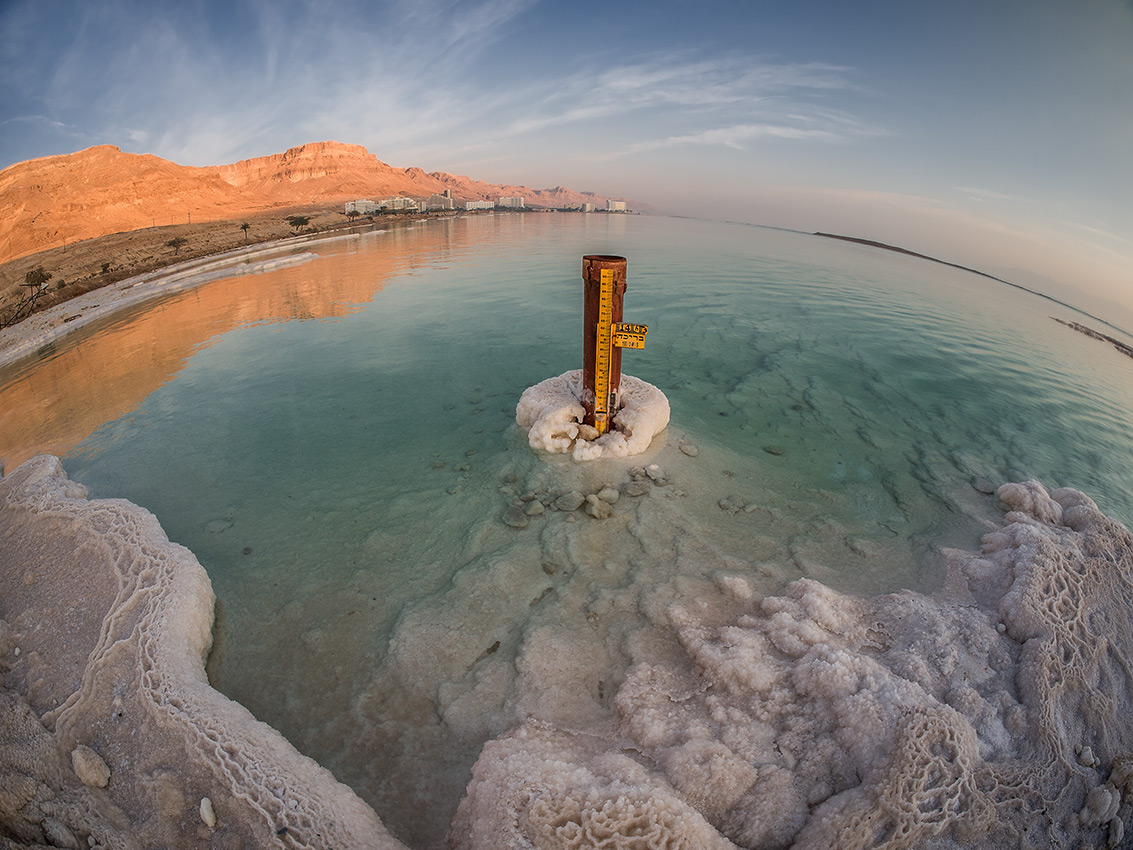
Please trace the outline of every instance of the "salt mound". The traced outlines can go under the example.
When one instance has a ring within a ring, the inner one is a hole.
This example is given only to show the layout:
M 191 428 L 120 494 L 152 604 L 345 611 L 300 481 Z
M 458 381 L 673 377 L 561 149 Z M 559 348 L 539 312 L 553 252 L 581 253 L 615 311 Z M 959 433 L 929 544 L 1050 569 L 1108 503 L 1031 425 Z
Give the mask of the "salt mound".
M 280 734 L 210 687 L 203 667 L 211 642 L 214 598 L 208 577 L 192 553 L 168 540 L 152 514 L 124 500 L 87 500 L 85 488 L 68 480 L 56 458 L 40 455 L 0 481 L 0 747 L 0 832 L 28 843 L 116 848 L 188 846 L 202 840 L 215 847 L 400 847 L 368 806 L 315 762 L 298 753 Z
M 555 730 L 533 721 L 484 747 L 450 833 L 455 848 L 686 847 L 805 848 L 1116 847 L 1133 812 L 1133 535 L 1077 490 L 1047 491 L 1035 482 L 1001 487 L 997 497 L 1008 511 L 1000 528 L 985 536 L 981 553 L 948 552 L 953 580 L 937 598 L 906 591 L 871 599 L 849 597 L 812 580 L 797 580 L 780 596 L 749 600 L 744 613 L 721 625 L 705 602 L 669 610 L 686 657 L 632 666 L 616 695 L 617 730 Z
M 654 437 L 667 427 L 670 416 L 669 402 L 663 392 L 654 386 L 633 376 L 623 375 L 620 384 L 620 406 L 612 423 L 613 430 L 601 436 L 583 424 L 584 410 L 582 403 L 582 370 L 572 370 L 528 388 L 522 394 L 517 406 L 516 417 L 518 425 L 528 431 L 528 440 L 532 448 L 558 453 L 570 453 L 577 462 L 604 457 L 624 457 L 640 454 L 648 448 Z

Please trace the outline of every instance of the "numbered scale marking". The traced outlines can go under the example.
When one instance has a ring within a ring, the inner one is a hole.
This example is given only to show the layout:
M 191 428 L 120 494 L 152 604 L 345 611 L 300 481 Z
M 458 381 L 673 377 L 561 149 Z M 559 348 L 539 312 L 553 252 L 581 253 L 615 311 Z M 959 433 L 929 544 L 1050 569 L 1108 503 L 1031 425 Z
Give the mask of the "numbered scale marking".
M 614 269 L 601 269 L 600 274 L 599 308 L 596 332 L 595 363 L 595 403 L 594 424 L 601 435 L 608 432 L 611 418 L 616 411 L 617 398 L 611 390 L 612 356 L 612 347 L 643 349 L 649 326 L 629 323 L 613 323 L 612 316 L 614 289 Z
M 595 366 L 595 427 L 601 435 L 608 432 L 612 406 L 610 389 L 612 361 L 612 312 L 614 281 L 614 269 L 601 269 L 600 275 L 599 313 L 596 333 Z

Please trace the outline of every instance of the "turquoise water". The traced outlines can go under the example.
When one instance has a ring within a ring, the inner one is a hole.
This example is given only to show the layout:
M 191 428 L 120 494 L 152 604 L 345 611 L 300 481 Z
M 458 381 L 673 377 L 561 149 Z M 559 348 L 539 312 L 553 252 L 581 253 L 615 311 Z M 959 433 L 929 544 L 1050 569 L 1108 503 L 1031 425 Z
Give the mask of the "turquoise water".
M 1085 490 L 1112 517 L 1132 521 L 1133 360 L 1050 319 L 1090 322 L 1072 310 L 970 273 L 877 249 L 764 228 L 646 217 L 527 214 L 423 222 L 408 231 L 303 247 L 321 256 L 297 270 L 246 279 L 247 299 L 298 275 L 350 280 L 370 298 L 322 315 L 297 307 L 291 314 L 201 325 L 229 329 L 204 335 L 144 397 L 65 451 L 64 467 L 96 497 L 125 497 L 154 511 L 171 538 L 191 548 L 208 570 L 218 597 L 217 645 L 209 666 L 211 680 L 356 789 L 397 834 L 415 846 L 438 846 L 482 742 L 528 715 L 581 725 L 605 721 L 541 682 L 540 664 L 583 664 L 599 703 L 606 703 L 629 664 L 670 651 L 664 611 L 699 600 L 725 574 L 743 574 L 769 593 L 802 574 L 857 594 L 935 588 L 942 580 L 941 546 L 974 547 L 996 507 L 984 484 L 1028 479 Z M 645 456 L 586 464 L 534 455 L 514 423 L 515 404 L 524 388 L 581 364 L 581 256 L 620 253 L 629 260 L 625 320 L 650 325 L 646 349 L 625 352 L 622 369 L 662 388 L 672 404 L 672 424 Z M 626 485 L 634 467 L 658 463 L 663 480 L 642 497 L 621 496 L 609 521 L 550 510 L 520 530 L 501 522 L 508 505 L 520 497 Z M 123 317 L 102 333 L 146 335 L 152 310 Z

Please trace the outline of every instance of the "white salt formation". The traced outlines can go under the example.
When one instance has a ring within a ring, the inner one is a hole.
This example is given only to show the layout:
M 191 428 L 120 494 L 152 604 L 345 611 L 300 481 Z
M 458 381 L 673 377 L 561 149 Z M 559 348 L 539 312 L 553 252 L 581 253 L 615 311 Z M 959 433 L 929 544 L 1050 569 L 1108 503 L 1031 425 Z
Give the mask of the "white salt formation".
M 582 725 L 565 729 L 532 720 L 484 747 L 450 835 L 456 848 L 682 848 L 687 847 L 802 848 L 1116 847 L 1133 813 L 1133 617 L 1133 536 L 1077 490 L 1047 491 L 1030 481 L 1001 487 L 997 496 L 1007 511 L 1003 527 L 985 536 L 981 554 L 949 553 L 952 575 L 948 591 L 933 598 L 907 591 L 871 599 L 848 597 L 811 580 L 797 580 L 780 596 L 756 599 L 740 575 L 722 581 L 747 608 L 728 622 L 709 604 L 680 604 L 668 612 L 685 652 L 684 658 L 632 666 L 616 695 L 617 729 Z
M 625 457 L 640 454 L 648 448 L 654 437 L 667 427 L 670 416 L 669 402 L 663 392 L 653 385 L 627 374 L 621 377 L 619 408 L 614 417 L 611 431 L 600 436 L 595 428 L 583 425 L 584 411 L 582 403 L 583 385 L 582 370 L 572 370 L 528 388 L 521 396 L 516 408 L 516 422 L 527 431 L 531 448 L 557 453 L 569 453 L 577 462 L 606 457 Z
M 501 525 L 508 548 L 479 557 L 425 602 L 406 610 L 368 690 L 352 707 L 356 728 L 331 730 L 348 738 L 359 762 L 334 768 L 403 791 L 402 825 L 450 820 L 430 785 L 452 784 L 454 801 L 474 768 L 448 833 L 452 848 L 887 848 L 1118 847 L 1133 817 L 1133 618 L 1133 536 L 1076 490 L 1048 492 L 1034 482 L 1002 486 L 997 497 L 1007 513 L 977 553 L 949 552 L 950 580 L 934 597 L 908 591 L 872 598 L 848 596 L 811 579 L 795 580 L 777 595 L 763 595 L 769 564 L 728 554 L 697 530 L 666 472 L 652 465 L 624 486 L 580 484 L 571 517 L 591 493 L 613 510 L 610 518 L 546 527 L 537 542 Z M 213 605 L 209 580 L 192 554 L 167 540 L 152 515 L 124 501 L 90 501 L 52 459 L 41 456 L 0 482 L 0 840 L 65 847 L 399 847 L 370 808 L 272 730 L 210 688 L 203 673 Z M 635 543 L 625 560 L 610 555 L 608 528 Z M 567 464 L 569 481 L 601 477 L 596 466 Z M 414 766 L 457 752 L 452 770 Z M 553 480 L 563 472 L 541 464 L 538 474 Z M 679 547 L 685 567 L 665 560 Z
M 320 766 L 297 752 L 282 736 L 209 686 L 203 664 L 211 643 L 214 598 L 207 575 L 191 552 L 168 541 L 153 515 L 124 500 L 87 500 L 85 488 L 68 480 L 55 457 L 42 456 L 26 462 L 0 482 L 0 844 L 8 835 L 25 844 L 118 848 L 197 846 L 199 838 L 216 847 L 399 848 L 370 808 Z

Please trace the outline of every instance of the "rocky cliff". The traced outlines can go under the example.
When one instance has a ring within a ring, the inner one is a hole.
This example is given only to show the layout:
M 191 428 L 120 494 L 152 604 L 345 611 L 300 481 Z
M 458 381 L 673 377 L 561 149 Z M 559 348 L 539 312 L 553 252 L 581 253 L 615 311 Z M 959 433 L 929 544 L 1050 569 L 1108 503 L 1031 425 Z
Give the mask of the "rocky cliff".
M 537 190 L 521 186 L 485 183 L 467 177 L 413 168 L 395 168 L 381 161 L 363 147 L 330 141 L 301 145 L 280 154 L 254 158 L 227 165 L 204 167 L 183 166 L 152 155 L 129 154 L 107 144 L 66 155 L 46 157 L 19 163 L 0 171 L 0 255 L 5 261 L 64 244 L 114 233 L 159 225 L 233 218 L 309 205 L 336 205 L 352 199 L 403 195 L 421 198 L 450 189 L 458 201 L 522 195 L 530 206 L 576 205 L 587 202 L 603 205 L 606 198 L 558 187 Z

